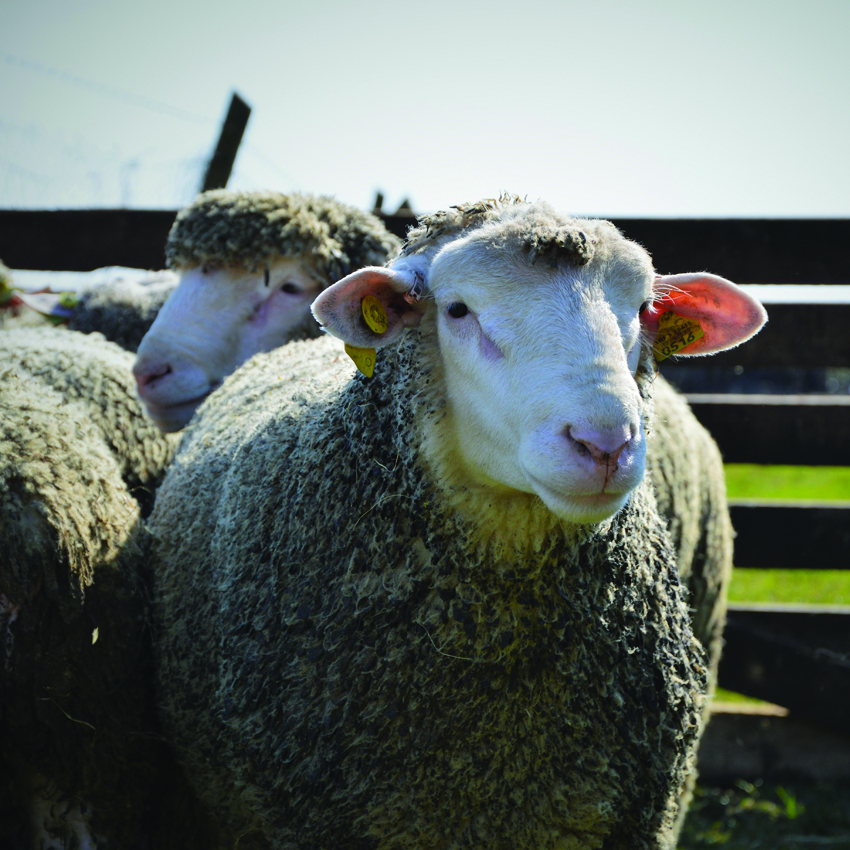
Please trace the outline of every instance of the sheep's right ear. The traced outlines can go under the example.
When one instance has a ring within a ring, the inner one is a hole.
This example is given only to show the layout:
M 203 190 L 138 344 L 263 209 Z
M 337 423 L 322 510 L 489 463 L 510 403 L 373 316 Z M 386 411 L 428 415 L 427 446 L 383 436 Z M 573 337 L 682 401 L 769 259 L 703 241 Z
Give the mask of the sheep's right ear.
M 387 346 L 400 336 L 405 327 L 416 327 L 419 323 L 425 307 L 418 301 L 424 291 L 424 281 L 421 275 L 407 269 L 399 270 L 378 266 L 363 268 L 343 278 L 323 291 L 311 305 L 313 315 L 324 330 L 354 347 L 377 349 Z M 364 301 L 370 296 L 378 301 L 386 316 L 382 317 L 374 301 Z M 367 322 L 367 315 L 370 311 L 376 318 Z M 387 325 L 383 331 L 373 329 Z

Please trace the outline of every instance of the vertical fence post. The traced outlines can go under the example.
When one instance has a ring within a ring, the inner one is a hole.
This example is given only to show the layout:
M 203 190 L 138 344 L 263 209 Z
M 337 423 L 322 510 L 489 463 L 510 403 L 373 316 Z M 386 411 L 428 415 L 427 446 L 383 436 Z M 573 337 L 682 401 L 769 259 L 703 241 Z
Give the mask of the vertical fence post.
M 234 92 L 232 96 L 231 102 L 221 130 L 217 145 L 208 165 L 200 191 L 226 187 L 251 111 L 251 107 Z

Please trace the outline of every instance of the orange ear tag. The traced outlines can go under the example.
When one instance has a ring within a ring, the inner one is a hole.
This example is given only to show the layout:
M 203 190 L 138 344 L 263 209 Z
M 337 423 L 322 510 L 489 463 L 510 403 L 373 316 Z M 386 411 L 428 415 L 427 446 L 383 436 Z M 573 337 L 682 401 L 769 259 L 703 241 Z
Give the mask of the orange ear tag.
M 657 337 L 653 349 L 657 361 L 663 360 L 679 352 L 705 335 L 698 321 L 679 316 L 671 311 L 666 311 L 659 317 Z

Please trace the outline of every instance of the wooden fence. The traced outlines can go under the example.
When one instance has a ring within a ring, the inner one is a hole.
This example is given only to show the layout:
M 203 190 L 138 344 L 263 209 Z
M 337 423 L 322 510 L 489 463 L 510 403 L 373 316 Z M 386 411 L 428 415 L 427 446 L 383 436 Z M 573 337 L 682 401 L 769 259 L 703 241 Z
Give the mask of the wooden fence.
M 768 305 L 769 323 L 759 336 L 741 348 L 710 358 L 663 364 L 662 372 L 684 387 L 695 413 L 714 435 L 726 461 L 768 464 L 850 465 L 850 395 L 718 392 L 729 387 L 730 376 L 769 370 L 774 380 L 794 374 L 850 368 L 850 303 L 777 303 Z M 722 687 L 779 704 L 811 720 L 846 733 L 850 698 L 850 606 L 731 605 L 720 677 Z M 649 249 L 659 270 L 666 273 L 706 269 L 743 284 L 850 284 L 846 247 L 850 242 L 850 220 L 688 220 L 614 219 L 623 232 Z M 175 211 L 116 210 L 0 211 L 0 257 L 9 267 L 54 270 L 88 270 L 108 265 L 161 269 L 164 263 L 163 248 Z M 736 568 L 850 569 L 850 507 L 839 505 L 745 503 L 731 505 L 736 532 Z M 414 220 L 412 214 L 383 215 L 389 228 L 402 236 Z M 690 375 L 713 390 L 709 393 L 687 392 Z

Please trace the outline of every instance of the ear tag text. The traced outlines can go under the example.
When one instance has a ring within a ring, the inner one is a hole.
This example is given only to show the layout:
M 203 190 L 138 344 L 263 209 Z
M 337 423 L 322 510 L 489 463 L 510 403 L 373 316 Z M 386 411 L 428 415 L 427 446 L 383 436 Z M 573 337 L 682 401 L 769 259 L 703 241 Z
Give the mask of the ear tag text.
M 387 314 L 380 300 L 376 297 L 372 295 L 366 295 L 361 302 L 361 308 L 362 314 L 366 323 L 371 330 L 378 334 L 382 334 L 387 330 L 388 324 Z
M 344 350 L 354 362 L 358 370 L 367 377 L 372 377 L 375 363 L 376 353 L 375 349 L 354 347 L 345 342 Z
M 657 361 L 663 360 L 677 353 L 705 335 L 698 321 L 680 316 L 670 311 L 666 311 L 659 317 L 658 332 L 653 349 Z

